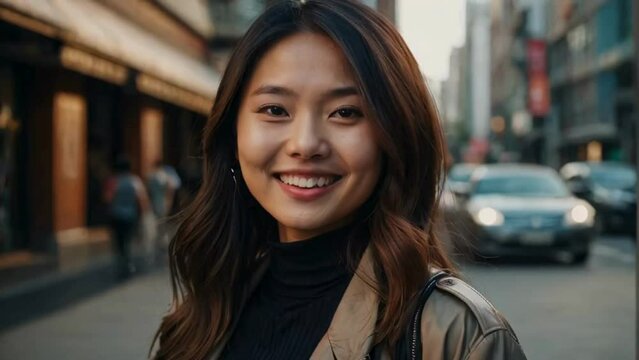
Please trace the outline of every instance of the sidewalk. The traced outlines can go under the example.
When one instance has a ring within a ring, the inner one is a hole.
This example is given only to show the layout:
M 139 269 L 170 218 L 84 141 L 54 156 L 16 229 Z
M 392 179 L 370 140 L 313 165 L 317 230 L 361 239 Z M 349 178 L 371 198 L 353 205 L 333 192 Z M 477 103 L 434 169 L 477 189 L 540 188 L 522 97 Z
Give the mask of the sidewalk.
M 107 229 L 90 229 L 72 239 L 59 240 L 56 255 L 37 256 L 25 251 L 0 256 L 0 333 L 20 324 L 66 307 L 89 296 L 93 295 L 117 285 L 109 235 Z M 135 241 L 132 245 L 132 260 L 139 272 L 133 276 L 156 270 L 155 265 L 148 264 L 148 250 L 145 244 Z
M 98 359 L 112 360 L 117 359 L 145 359 L 155 331 L 159 325 L 161 318 L 168 308 L 170 301 L 170 286 L 168 270 L 164 269 L 153 273 L 142 275 L 57 312 L 27 323 L 0 334 L 0 359 L 28 359 L 32 360 L 67 359 L 71 360 Z

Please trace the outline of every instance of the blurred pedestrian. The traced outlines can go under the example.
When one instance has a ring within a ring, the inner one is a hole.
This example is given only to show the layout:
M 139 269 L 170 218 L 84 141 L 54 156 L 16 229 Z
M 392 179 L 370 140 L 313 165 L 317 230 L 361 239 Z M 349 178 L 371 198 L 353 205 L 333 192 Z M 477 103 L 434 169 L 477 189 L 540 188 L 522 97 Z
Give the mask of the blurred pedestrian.
M 355 0 L 280 1 L 258 18 L 234 49 L 203 135 L 204 181 L 194 201 L 190 204 L 170 247 L 174 300 L 170 313 L 164 318 L 156 336 L 159 341 L 156 359 L 407 359 L 525 359 L 520 346 L 507 321 L 480 295 L 458 277 L 432 228 L 444 167 L 445 145 L 440 121 L 416 62 L 395 28 L 382 16 Z
M 144 185 L 139 177 L 131 172 L 131 162 L 125 156 L 119 156 L 116 161 L 114 167 L 114 174 L 107 179 L 105 185 L 105 200 L 108 204 L 108 211 L 112 233 L 112 240 L 116 263 L 116 270 L 118 277 L 125 278 L 135 272 L 135 267 L 132 262 L 131 253 L 131 244 L 138 228 L 141 217 L 148 209 L 148 199 Z
M 172 166 L 165 164 L 161 160 L 155 162 L 153 171 L 148 176 L 147 184 L 153 211 L 160 219 L 168 216 L 173 206 L 176 192 L 181 186 L 181 180 L 175 169 Z
M 153 256 L 155 261 L 159 261 L 164 258 L 170 234 L 170 224 L 167 218 L 170 214 L 173 207 L 177 191 L 181 186 L 181 180 L 175 169 L 171 165 L 164 164 L 160 159 L 154 164 L 154 168 L 147 180 L 148 192 L 154 215 L 157 220 L 157 234 L 152 245 Z

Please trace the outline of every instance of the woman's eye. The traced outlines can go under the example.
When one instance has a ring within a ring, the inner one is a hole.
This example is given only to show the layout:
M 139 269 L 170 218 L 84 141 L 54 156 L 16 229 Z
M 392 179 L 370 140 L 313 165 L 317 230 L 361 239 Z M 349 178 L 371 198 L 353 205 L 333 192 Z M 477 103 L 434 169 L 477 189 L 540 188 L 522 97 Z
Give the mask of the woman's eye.
M 285 109 L 279 106 L 273 105 L 269 105 L 267 106 L 261 107 L 259 111 L 271 116 L 278 117 L 287 116 L 288 114 Z
M 336 116 L 341 118 L 345 118 L 349 119 L 358 118 L 363 116 L 363 114 L 360 110 L 353 108 L 343 108 L 336 111 L 332 114 L 331 113 L 331 117 Z

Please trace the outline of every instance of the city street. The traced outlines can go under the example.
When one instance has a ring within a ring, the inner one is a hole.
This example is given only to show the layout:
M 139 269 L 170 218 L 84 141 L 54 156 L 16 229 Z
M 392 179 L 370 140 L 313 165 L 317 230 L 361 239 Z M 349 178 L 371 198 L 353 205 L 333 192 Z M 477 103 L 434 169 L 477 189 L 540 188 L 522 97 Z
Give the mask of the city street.
M 595 360 L 612 359 L 616 360 L 635 359 L 636 340 L 635 325 L 636 314 L 635 279 L 635 244 L 628 238 L 606 238 L 595 244 L 591 260 L 584 267 L 565 265 L 543 264 L 504 264 L 468 267 L 465 272 L 474 286 L 485 294 L 491 301 L 510 321 L 529 359 L 568 359 Z
M 414 261 L 415 254 L 441 258 L 433 243 L 425 247 L 406 224 L 427 223 L 460 270 L 459 277 L 474 287 L 506 317 L 521 344 L 509 337 L 499 345 L 535 360 L 639 360 L 637 268 L 639 234 L 624 236 L 637 230 L 639 178 L 639 0 L 0 0 L 0 360 L 148 359 L 156 330 L 172 307 L 172 282 L 162 256 L 175 251 L 190 264 L 231 264 L 223 282 L 247 271 L 242 264 L 256 256 L 256 246 L 237 246 L 237 240 L 258 234 L 285 242 L 270 269 L 281 269 L 244 311 L 249 334 L 237 358 L 308 357 L 320 319 L 340 318 L 329 304 L 337 304 L 348 277 L 333 255 L 347 243 L 340 240 L 359 228 L 357 221 L 375 221 L 369 232 L 375 241 L 396 233 L 403 244 L 386 243 L 376 254 L 385 274 L 374 273 L 395 287 L 380 306 L 390 314 L 373 335 L 382 343 L 399 338 L 389 322 L 406 325 L 392 304 L 410 304 L 404 273 L 418 280 L 428 271 Z M 197 340 L 221 335 L 184 322 L 190 333 L 180 338 L 176 356 L 202 358 L 208 346 Z M 432 320 L 438 329 L 424 327 L 423 334 L 446 333 L 447 339 L 470 338 L 466 324 Z M 449 360 L 449 343 L 427 346 L 427 360 Z M 470 354 L 488 342 L 455 344 L 458 353 Z M 361 333 L 360 316 L 350 312 L 343 322 Z M 332 240 L 299 244 L 294 242 L 317 235 Z M 486 345 L 486 360 L 493 360 L 500 349 Z M 481 306 L 483 297 L 468 299 L 469 307 Z M 206 244 L 226 249 L 220 252 L 202 251 Z M 177 230 L 180 245 L 169 246 Z M 255 335 L 262 328 L 270 338 Z
M 520 339 L 529 359 L 572 359 L 589 360 L 612 359 L 618 360 L 635 359 L 635 245 L 629 238 L 604 238 L 594 245 L 592 259 L 584 266 L 557 265 L 552 263 L 536 264 L 519 264 L 507 263 L 466 266 L 464 270 L 469 281 L 480 290 L 507 316 Z M 170 292 L 167 271 L 143 276 L 58 312 L 0 334 L 0 359 L 145 359 L 154 332 L 164 311 L 168 308 Z

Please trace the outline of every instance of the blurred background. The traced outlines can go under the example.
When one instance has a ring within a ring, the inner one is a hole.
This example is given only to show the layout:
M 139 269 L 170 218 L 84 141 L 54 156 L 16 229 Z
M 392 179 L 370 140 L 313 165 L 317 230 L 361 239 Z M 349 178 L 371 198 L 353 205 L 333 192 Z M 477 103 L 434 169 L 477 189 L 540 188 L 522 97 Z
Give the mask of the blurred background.
M 200 135 L 232 48 L 258 14 L 275 0 L 0 0 L 0 359 L 33 359 L 144 358 L 154 331 L 171 298 L 165 259 L 167 240 L 174 226 L 164 220 L 190 202 L 201 181 Z M 365 0 L 397 25 L 415 55 L 440 110 L 449 146 L 448 177 L 441 204 L 444 220 L 438 230 L 470 283 L 486 294 L 511 321 L 530 359 L 634 359 L 636 354 L 636 281 L 638 126 L 637 46 L 639 39 L 637 1 L 627 0 Z M 153 211 L 139 219 L 130 254 L 123 255 L 112 245 L 115 234 L 109 215 L 113 204 L 114 164 L 125 157 L 142 184 Z M 125 276 L 113 268 L 124 261 Z

